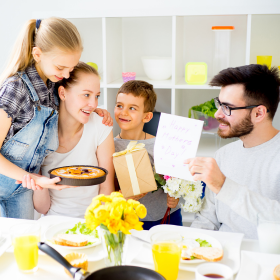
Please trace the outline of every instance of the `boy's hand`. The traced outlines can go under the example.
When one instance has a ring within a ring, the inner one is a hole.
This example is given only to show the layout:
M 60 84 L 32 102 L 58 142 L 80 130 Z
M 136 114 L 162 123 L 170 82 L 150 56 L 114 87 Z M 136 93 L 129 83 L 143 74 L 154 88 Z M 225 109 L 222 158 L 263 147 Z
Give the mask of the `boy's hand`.
M 107 126 L 113 126 L 113 120 L 110 114 L 107 110 L 99 108 L 97 108 L 93 111 L 96 113 L 101 117 L 103 117 L 103 119 L 102 123 L 106 125 Z
M 41 190 L 44 188 L 48 188 L 52 189 L 61 190 L 67 188 L 71 188 L 74 186 L 61 185 L 57 185 L 55 184 L 61 180 L 58 176 L 52 179 L 51 179 L 41 175 L 35 174 L 28 175 L 30 174 L 26 175 L 24 175 L 22 181 L 22 186 L 29 189 L 36 190 Z
M 170 197 L 168 193 L 167 195 L 167 207 L 172 208 L 174 208 L 178 205 L 179 199 L 180 198 L 176 199 L 174 197 Z
M 140 194 L 138 195 L 125 198 L 126 200 L 131 199 L 138 201 L 139 200 L 145 196 L 146 195 L 148 194 L 146 193 L 142 193 L 144 194 Z M 121 192 L 123 191 L 119 190 L 120 193 L 123 193 Z
M 132 199 L 137 201 L 144 197 L 144 196 L 148 194 L 146 193 L 142 193 L 144 194 L 140 194 L 135 196 L 128 197 L 125 199 L 129 200 L 127 199 Z

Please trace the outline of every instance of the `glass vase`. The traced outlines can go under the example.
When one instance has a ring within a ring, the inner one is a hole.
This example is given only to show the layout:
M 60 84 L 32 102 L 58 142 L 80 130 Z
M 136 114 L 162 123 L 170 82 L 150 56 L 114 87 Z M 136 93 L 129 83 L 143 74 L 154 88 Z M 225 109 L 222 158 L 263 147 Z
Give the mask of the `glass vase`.
M 123 254 L 124 244 L 126 239 L 126 235 L 123 232 L 119 231 L 115 234 L 110 232 L 107 227 L 101 224 L 100 226 L 101 232 L 101 237 L 103 249 L 105 252 L 105 263 L 107 267 L 112 266 L 118 266 L 123 265 Z

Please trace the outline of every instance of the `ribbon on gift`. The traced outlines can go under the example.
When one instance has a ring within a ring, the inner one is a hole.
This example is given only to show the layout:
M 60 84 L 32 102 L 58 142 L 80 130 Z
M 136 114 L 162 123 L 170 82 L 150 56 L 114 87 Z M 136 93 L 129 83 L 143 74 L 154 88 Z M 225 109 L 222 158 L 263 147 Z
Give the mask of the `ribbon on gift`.
M 118 152 L 113 154 L 113 157 L 117 157 L 120 156 L 125 155 L 126 160 L 130 178 L 134 195 L 136 195 L 140 194 L 140 189 L 136 173 L 132 155 L 131 153 L 137 151 L 141 150 L 144 148 L 145 144 L 141 143 L 137 144 L 137 141 L 130 141 L 130 142 L 125 150 Z

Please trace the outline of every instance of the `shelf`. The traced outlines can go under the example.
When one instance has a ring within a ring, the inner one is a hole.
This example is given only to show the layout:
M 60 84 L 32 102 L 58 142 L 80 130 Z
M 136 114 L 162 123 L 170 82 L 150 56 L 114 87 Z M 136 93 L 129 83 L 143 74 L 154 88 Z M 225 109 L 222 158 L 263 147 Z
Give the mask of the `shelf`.
M 217 135 L 217 133 L 218 127 L 210 130 L 202 130 L 202 134 L 209 135 Z
M 239 13 L 234 14 L 226 13 L 219 13 L 216 9 L 208 14 L 194 15 L 188 12 L 174 13 L 170 16 L 166 14 L 147 14 L 142 10 L 136 18 L 132 13 L 129 17 L 119 15 L 115 11 L 106 16 L 104 12 L 100 14 L 92 13 L 86 13 L 86 18 L 77 18 L 82 12 L 78 14 L 71 13 L 74 18 L 70 20 L 77 26 L 84 43 L 84 49 L 81 60 L 87 62 L 92 61 L 99 66 L 101 90 L 100 107 L 107 109 L 113 117 L 117 90 L 123 85 L 122 72 L 136 72 L 136 79 L 145 81 L 153 85 L 157 96 L 156 110 L 162 112 L 188 117 L 188 113 L 190 108 L 218 96 L 221 88 L 208 86 L 212 78 L 217 73 L 213 73 L 214 33 L 210 26 L 219 25 L 232 25 L 236 28 L 231 34 L 229 67 L 235 67 L 256 62 L 256 55 L 273 55 L 272 64 L 276 66 L 280 65 L 280 56 L 279 49 L 280 45 L 278 27 L 280 23 L 280 14 L 269 14 Z M 167 80 L 159 81 L 151 80 L 146 76 L 141 59 L 142 56 L 167 56 L 172 58 L 172 77 Z M 185 82 L 185 65 L 189 62 L 205 62 L 207 66 L 208 79 L 204 85 L 190 85 Z M 213 156 L 218 148 L 232 141 L 219 138 L 214 131 L 203 131 L 200 145 L 198 149 L 198 156 Z M 273 122 L 276 128 L 280 130 L 280 110 L 279 108 Z M 114 136 L 119 132 L 119 128 L 115 123 L 114 128 Z
M 191 87 L 186 87 L 186 84 L 184 80 L 185 68 L 186 63 L 191 62 L 205 62 L 207 65 L 207 71 L 209 76 L 212 77 L 218 73 L 213 73 L 213 62 L 215 33 L 212 31 L 211 27 L 217 25 L 234 26 L 235 30 L 231 33 L 230 50 L 230 56 L 229 67 L 234 67 L 246 64 L 246 50 L 247 28 L 247 15 L 223 15 L 219 16 L 213 15 L 211 16 L 177 16 L 174 22 L 175 27 L 174 30 L 174 48 L 175 50 L 173 54 L 175 58 L 175 82 L 176 88 L 193 88 Z M 203 89 L 210 89 L 210 87 L 200 87 Z
M 171 89 L 172 87 L 172 83 L 171 79 L 159 81 L 149 79 L 148 77 L 140 77 L 136 76 L 136 79 L 139 80 L 145 81 L 153 85 L 154 88 L 163 89 Z M 107 88 L 119 88 L 122 86 L 123 82 L 122 78 L 119 78 L 111 83 L 107 84 Z
M 175 84 L 175 88 L 178 89 L 220 89 L 220 87 L 213 87 L 208 85 L 209 81 L 211 81 L 212 77 L 208 77 L 206 83 L 202 85 L 192 85 L 188 84 L 185 82 L 185 78 L 181 78 L 178 83 Z

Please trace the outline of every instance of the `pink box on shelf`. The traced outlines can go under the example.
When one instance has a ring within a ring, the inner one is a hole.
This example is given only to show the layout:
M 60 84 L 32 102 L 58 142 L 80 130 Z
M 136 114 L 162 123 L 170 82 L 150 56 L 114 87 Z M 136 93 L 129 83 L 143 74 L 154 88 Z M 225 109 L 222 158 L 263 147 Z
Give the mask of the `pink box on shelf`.
M 122 76 L 123 80 L 124 83 L 131 80 L 135 80 L 136 74 L 135 72 L 122 72 Z

